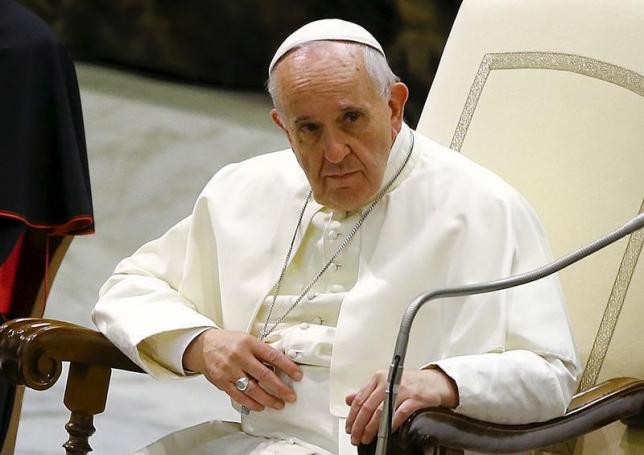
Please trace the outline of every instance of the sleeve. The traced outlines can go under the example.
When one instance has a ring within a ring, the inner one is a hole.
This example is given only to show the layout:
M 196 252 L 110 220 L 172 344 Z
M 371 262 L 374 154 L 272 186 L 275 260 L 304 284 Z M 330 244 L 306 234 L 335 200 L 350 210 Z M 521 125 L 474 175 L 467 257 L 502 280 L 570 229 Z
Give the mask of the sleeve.
M 499 293 L 499 298 L 504 300 L 505 343 L 500 352 L 487 352 L 478 354 L 453 356 L 431 363 L 444 371 L 458 386 L 459 404 L 455 411 L 475 418 L 493 422 L 517 424 L 548 420 L 561 415 L 566 411 L 574 392 L 580 368 L 566 312 L 565 305 L 558 277 L 553 276 Z M 495 279 L 526 272 L 551 262 L 551 256 L 541 224 L 527 203 L 517 194 L 509 208 L 507 236 L 504 241 L 508 247 L 510 270 L 494 270 Z M 475 311 L 486 311 L 480 304 Z M 494 268 L 488 262 L 487 269 Z
M 192 214 L 168 230 L 162 237 L 146 244 L 132 255 L 119 263 L 113 274 L 102 287 L 92 317 L 98 329 L 132 360 L 150 374 L 157 377 L 175 377 L 183 375 L 180 356 L 189 342 L 182 334 L 191 333 L 210 327 L 218 327 L 217 321 L 221 321 L 221 309 L 216 245 L 206 199 L 200 197 Z M 159 355 L 159 347 L 164 345 L 172 350 L 168 356 Z M 166 334 L 160 340 L 158 334 Z
M 198 327 L 200 328 L 178 330 L 169 332 L 163 332 L 149 337 L 142 341 L 138 346 L 139 353 L 142 358 L 154 359 L 154 361 L 149 363 L 150 368 L 159 368 L 158 374 L 154 376 L 175 375 L 184 376 L 194 374 L 193 372 L 184 370 L 183 363 L 183 354 L 192 341 L 210 327 Z M 165 370 L 160 370 L 161 366 Z
M 453 380 L 458 387 L 459 405 L 454 411 L 475 418 L 496 423 L 513 424 L 521 424 L 548 420 L 563 415 L 572 397 L 576 383 L 575 365 L 557 358 L 542 356 L 530 351 L 522 350 L 510 350 L 502 353 L 489 353 L 448 358 L 434 363 Z

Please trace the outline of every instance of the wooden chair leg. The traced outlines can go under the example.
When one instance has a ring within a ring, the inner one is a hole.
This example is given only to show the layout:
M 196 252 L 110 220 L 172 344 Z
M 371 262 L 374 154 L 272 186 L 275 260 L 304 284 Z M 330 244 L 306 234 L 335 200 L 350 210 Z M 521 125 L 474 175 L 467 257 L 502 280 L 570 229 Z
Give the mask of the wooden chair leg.
M 65 427 L 70 437 L 63 445 L 67 455 L 85 455 L 92 450 L 88 439 L 95 431 L 93 424 L 93 416 L 104 411 L 108 392 L 111 369 L 105 367 L 89 366 L 84 364 L 72 363 L 69 371 L 64 400 L 64 404 L 71 412 L 70 420 Z

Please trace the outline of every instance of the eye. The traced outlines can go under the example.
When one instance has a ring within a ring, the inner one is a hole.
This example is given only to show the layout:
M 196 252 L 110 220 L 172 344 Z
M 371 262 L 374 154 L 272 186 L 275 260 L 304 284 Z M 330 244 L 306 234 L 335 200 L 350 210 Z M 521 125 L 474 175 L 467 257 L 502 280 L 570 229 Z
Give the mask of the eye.
M 303 123 L 299 128 L 300 132 L 304 134 L 311 134 L 316 132 L 319 128 L 320 127 L 316 124 L 312 123 Z
M 349 123 L 353 123 L 357 122 L 360 118 L 361 117 L 361 113 L 357 111 L 349 111 L 344 114 L 344 120 Z

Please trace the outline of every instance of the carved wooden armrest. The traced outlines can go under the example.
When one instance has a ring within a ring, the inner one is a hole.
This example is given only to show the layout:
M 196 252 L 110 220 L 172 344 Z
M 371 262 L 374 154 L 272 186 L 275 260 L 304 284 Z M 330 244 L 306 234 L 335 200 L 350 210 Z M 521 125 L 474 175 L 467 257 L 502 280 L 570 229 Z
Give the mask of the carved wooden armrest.
M 143 371 L 121 352 L 99 332 L 65 322 L 45 319 L 16 319 L 5 323 L 0 328 L 0 372 L 12 383 L 38 390 L 45 390 L 54 385 L 62 372 L 62 362 L 70 362 L 70 366 L 64 401 L 65 405 L 72 413 L 66 428 L 70 436 L 64 446 L 68 454 L 85 454 L 91 450 L 87 439 L 94 433 L 93 416 L 102 412 L 105 408 L 110 376 L 112 368 L 136 372 Z
M 575 396 L 568 411 L 561 417 L 544 422 L 522 425 L 503 425 L 473 419 L 445 409 L 431 408 L 417 412 L 406 422 L 393 440 L 397 448 L 392 452 L 399 454 L 412 454 L 434 453 L 432 449 L 437 448 L 439 453 L 462 453 L 462 449 L 488 453 L 510 453 L 540 448 L 544 448 L 570 440 L 621 419 L 628 424 L 638 424 L 644 414 L 644 381 L 631 378 L 616 378 L 605 382 Z M 372 447 L 365 447 L 359 452 L 367 454 Z
M 62 362 L 67 361 L 92 366 L 111 368 L 139 372 L 143 371 L 130 360 L 99 332 L 66 322 L 44 319 L 27 318 L 9 321 L 0 327 L 0 372 L 13 383 L 39 390 L 49 389 L 58 379 L 62 370 Z

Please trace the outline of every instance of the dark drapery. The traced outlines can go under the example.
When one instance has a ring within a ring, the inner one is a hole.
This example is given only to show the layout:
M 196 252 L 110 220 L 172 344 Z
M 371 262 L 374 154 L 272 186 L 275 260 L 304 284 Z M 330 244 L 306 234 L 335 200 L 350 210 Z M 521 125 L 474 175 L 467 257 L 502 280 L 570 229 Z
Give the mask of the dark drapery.
M 16 300 L 15 279 L 20 262 L 42 259 L 39 264 L 33 263 L 28 265 L 45 270 L 49 243 L 23 241 L 29 230 L 49 236 L 92 233 L 94 229 L 92 203 L 80 98 L 74 66 L 68 53 L 45 23 L 13 0 L 0 0 L 0 268 L 0 287 L 0 313 L 11 314 L 11 302 Z
M 87 233 L 93 231 L 92 204 L 81 106 L 74 66 L 68 53 L 45 23 L 12 0 L 0 0 L 0 160 L 0 214 L 20 221 L 31 227 L 48 230 L 54 234 Z

